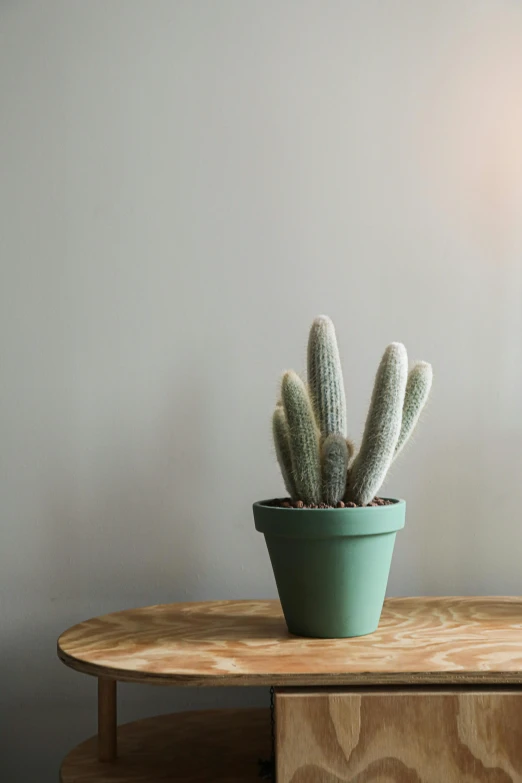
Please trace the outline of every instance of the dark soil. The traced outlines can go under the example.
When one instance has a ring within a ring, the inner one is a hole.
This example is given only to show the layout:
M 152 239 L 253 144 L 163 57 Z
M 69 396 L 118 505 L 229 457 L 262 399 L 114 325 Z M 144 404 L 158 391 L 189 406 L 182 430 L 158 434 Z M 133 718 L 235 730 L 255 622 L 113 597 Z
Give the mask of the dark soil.
M 283 499 L 276 499 L 269 501 L 265 505 L 273 507 L 285 508 L 306 509 L 353 508 L 362 507 L 353 502 L 346 502 L 340 501 L 335 507 L 324 503 L 317 505 L 305 505 L 302 500 L 293 501 L 289 498 L 285 498 Z M 379 497 L 375 497 L 366 507 L 371 507 L 393 505 L 396 501 Z

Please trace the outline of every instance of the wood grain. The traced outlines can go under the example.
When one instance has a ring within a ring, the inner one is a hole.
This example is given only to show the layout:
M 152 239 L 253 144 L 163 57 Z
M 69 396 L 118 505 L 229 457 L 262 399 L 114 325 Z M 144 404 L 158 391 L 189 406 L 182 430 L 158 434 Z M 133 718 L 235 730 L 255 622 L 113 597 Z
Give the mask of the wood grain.
M 117 684 L 115 680 L 100 678 L 98 680 L 98 758 L 102 761 L 112 761 L 116 758 L 117 752 Z
M 277 783 L 422 783 L 522 783 L 522 692 L 463 690 L 459 692 L 432 691 L 344 693 L 309 693 L 276 694 L 277 736 Z
M 161 716 L 139 721 L 119 727 L 118 732 L 119 757 L 112 764 L 97 760 L 97 737 L 93 738 L 81 744 L 68 755 L 62 764 L 61 783 L 162 783 L 181 781 L 189 783 L 259 783 L 259 759 L 269 759 L 271 751 L 269 710 L 235 710 L 190 712 Z
M 395 684 L 522 683 L 522 597 L 502 598 L 397 598 L 386 600 L 379 629 L 369 636 L 338 640 L 309 639 L 291 636 L 285 626 L 279 603 L 274 601 L 241 601 L 162 605 L 120 612 L 88 620 L 66 631 L 58 640 L 58 654 L 65 664 L 84 673 L 126 681 L 180 685 L 251 685 L 330 686 L 368 684 Z

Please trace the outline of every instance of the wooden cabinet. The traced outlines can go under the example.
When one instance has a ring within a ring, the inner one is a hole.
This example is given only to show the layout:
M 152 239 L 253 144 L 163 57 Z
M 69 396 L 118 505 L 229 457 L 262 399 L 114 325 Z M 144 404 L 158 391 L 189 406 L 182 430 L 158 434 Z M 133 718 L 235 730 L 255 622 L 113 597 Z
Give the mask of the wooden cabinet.
M 449 689 L 407 689 L 319 690 L 281 691 L 276 694 L 277 756 L 277 782 L 282 783 L 520 783 L 522 779 L 522 692 L 510 690 Z

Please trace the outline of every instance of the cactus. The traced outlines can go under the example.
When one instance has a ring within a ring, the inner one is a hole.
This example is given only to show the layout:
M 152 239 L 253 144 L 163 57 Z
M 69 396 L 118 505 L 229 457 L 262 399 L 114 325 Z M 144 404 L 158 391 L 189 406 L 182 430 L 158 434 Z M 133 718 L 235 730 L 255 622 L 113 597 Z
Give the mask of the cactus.
M 402 423 L 399 438 L 395 450 L 394 460 L 396 458 L 405 445 L 412 433 L 415 427 L 427 401 L 431 389 L 432 381 L 432 369 L 431 365 L 425 362 L 416 362 L 409 373 L 407 382 L 402 415 Z
M 290 448 L 292 463 L 292 474 L 297 497 L 307 504 L 317 504 L 321 502 L 321 485 L 319 447 L 319 434 L 307 390 L 301 378 L 294 371 L 288 371 L 283 377 L 281 389 L 281 396 L 288 427 Z
M 342 435 L 336 434 L 330 434 L 324 441 L 322 447 L 322 494 L 323 500 L 326 504 L 334 506 L 343 498 L 345 492 L 349 455 L 349 449 L 347 441 Z
M 310 332 L 308 344 L 308 380 L 310 395 L 318 426 L 323 437 L 327 437 L 332 434 L 342 434 L 346 439 L 346 403 L 343 377 L 334 325 L 330 318 L 326 316 L 320 316 L 314 320 Z
M 286 489 L 289 494 L 293 499 L 298 498 L 292 473 L 292 461 L 290 445 L 289 427 L 284 410 L 281 403 L 278 403 L 274 412 L 272 421 L 273 435 L 277 458 L 281 471 Z
M 427 400 L 432 382 L 432 367 L 424 362 L 416 363 L 408 375 L 406 348 L 400 343 L 389 344 L 382 358 L 377 374 L 360 450 L 350 465 L 355 450 L 351 441 L 346 439 L 346 405 L 342 372 L 334 326 L 327 316 L 319 316 L 312 324 L 308 345 L 308 388 L 293 370 L 284 374 L 281 386 L 281 400 L 274 411 L 272 423 L 276 453 L 286 488 L 292 499 L 308 505 L 337 505 L 341 499 L 361 506 L 370 503 L 379 490 L 392 462 L 402 449 L 413 431 Z
M 392 343 L 385 351 L 376 376 L 375 383 L 360 450 L 351 468 L 348 486 L 347 499 L 355 502 L 359 505 L 367 505 L 373 498 L 381 486 L 393 459 L 401 428 L 403 407 L 408 371 L 407 355 L 405 347 L 400 343 Z

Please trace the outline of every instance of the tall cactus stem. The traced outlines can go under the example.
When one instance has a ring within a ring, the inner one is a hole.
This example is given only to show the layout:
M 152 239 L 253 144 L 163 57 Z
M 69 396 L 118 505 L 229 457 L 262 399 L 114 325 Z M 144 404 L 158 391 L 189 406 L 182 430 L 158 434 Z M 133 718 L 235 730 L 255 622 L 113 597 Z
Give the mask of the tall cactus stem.
M 325 438 L 332 434 L 341 434 L 346 437 L 347 426 L 346 419 L 346 403 L 343 376 L 335 330 L 333 323 L 328 316 L 320 316 L 314 320 L 310 332 L 308 344 L 308 382 L 312 404 L 321 434 Z
M 401 430 L 395 450 L 394 460 L 404 447 L 412 434 L 428 399 L 432 385 L 433 375 L 432 368 L 430 364 L 426 362 L 416 362 L 409 373 L 406 388 L 402 416 Z
M 281 387 L 281 397 L 288 426 L 289 439 L 292 464 L 292 475 L 297 499 L 301 500 L 308 505 L 321 503 L 321 484 L 319 438 L 316 422 L 307 390 L 301 378 L 293 370 L 284 374 Z
M 297 495 L 295 485 L 292 474 L 292 463 L 289 433 L 289 429 L 284 410 L 282 404 L 278 404 L 274 411 L 272 419 L 272 426 L 273 436 L 276 454 L 286 489 L 292 499 L 297 499 Z
M 401 429 L 402 415 L 408 372 L 408 363 L 406 349 L 401 343 L 392 343 L 387 348 L 382 358 L 376 377 L 371 401 L 360 450 L 351 468 L 346 498 L 360 505 L 368 505 L 381 487 L 394 456 Z

